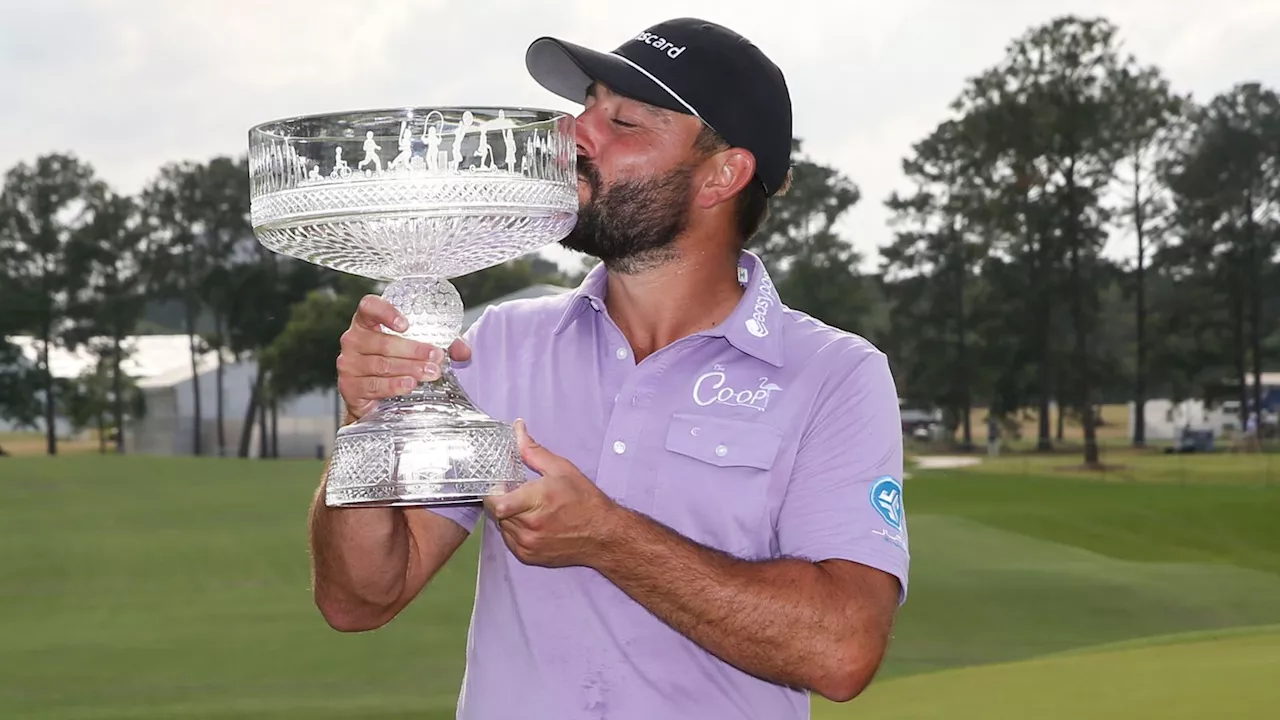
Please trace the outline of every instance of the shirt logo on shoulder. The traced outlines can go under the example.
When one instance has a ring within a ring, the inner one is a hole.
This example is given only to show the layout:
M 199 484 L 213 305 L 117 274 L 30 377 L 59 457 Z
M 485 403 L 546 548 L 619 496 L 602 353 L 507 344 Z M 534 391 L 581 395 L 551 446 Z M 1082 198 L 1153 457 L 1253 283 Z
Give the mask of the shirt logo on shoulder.
M 884 476 L 879 478 L 873 483 L 870 493 L 870 499 L 872 506 L 887 524 L 896 530 L 902 530 L 903 509 L 902 492 L 901 484 L 891 476 Z
M 769 381 L 767 377 L 760 377 L 755 388 L 739 390 L 727 384 L 727 377 L 724 366 L 716 364 L 712 370 L 702 375 L 695 381 L 693 389 L 693 401 L 703 407 L 718 404 L 741 407 L 748 407 L 762 412 L 767 408 L 771 395 L 782 390 L 780 386 Z
M 769 311 L 777 301 L 777 296 L 773 283 L 767 274 L 762 273 L 761 281 L 758 287 L 754 302 L 753 313 L 745 322 L 746 329 L 752 335 L 759 338 L 764 338 L 770 333 L 766 322 Z

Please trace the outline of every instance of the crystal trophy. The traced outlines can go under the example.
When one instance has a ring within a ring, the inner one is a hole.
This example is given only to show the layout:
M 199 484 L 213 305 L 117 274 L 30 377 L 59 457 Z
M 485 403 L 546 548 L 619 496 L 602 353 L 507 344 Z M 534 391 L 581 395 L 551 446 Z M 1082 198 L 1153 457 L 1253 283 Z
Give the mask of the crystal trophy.
M 339 271 L 387 282 L 382 295 L 409 320 L 408 330 L 397 334 L 447 349 L 460 334 L 463 315 L 462 299 L 449 279 L 505 262 L 564 238 L 576 224 L 578 207 L 574 118 L 568 114 L 542 109 L 439 107 L 338 113 L 290 118 L 257 125 L 249 133 L 251 221 L 257 239 L 269 250 Z M 472 502 L 516 488 L 526 477 L 512 426 L 486 415 L 468 398 L 446 358 L 439 381 L 421 383 L 405 395 L 384 400 L 362 418 L 339 429 L 326 473 L 325 500 L 330 507 L 432 505 Z

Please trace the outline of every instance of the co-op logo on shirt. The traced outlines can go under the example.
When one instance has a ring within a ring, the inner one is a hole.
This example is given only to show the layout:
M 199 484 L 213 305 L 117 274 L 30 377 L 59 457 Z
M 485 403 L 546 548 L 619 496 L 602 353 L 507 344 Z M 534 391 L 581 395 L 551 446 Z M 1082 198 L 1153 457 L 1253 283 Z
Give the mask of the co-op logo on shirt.
M 693 400 L 700 406 L 706 407 L 715 404 L 753 408 L 762 412 L 767 408 L 771 393 L 783 390 L 780 386 L 769 381 L 767 377 L 759 377 L 756 388 L 738 389 L 728 384 L 724 366 L 715 364 L 712 370 L 700 376 L 695 382 L 693 389 Z
M 769 309 L 777 302 L 776 290 L 771 280 L 767 274 L 762 273 L 761 282 L 757 289 L 752 316 L 746 320 L 745 325 L 749 333 L 758 338 L 766 337 L 769 333 L 766 320 Z

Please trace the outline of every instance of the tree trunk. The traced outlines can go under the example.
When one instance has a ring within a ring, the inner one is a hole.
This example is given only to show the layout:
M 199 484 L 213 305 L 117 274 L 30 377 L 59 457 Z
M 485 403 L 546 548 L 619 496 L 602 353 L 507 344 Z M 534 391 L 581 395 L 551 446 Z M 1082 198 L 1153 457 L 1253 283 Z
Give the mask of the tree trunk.
M 1076 206 L 1075 163 L 1074 157 L 1067 165 L 1065 189 L 1067 205 L 1066 225 L 1064 235 L 1070 249 L 1070 303 L 1075 335 L 1074 370 L 1077 380 L 1077 391 L 1075 399 L 1080 411 L 1084 440 L 1084 463 L 1086 467 L 1097 467 L 1099 458 L 1091 393 L 1091 376 L 1088 347 L 1088 328 L 1085 303 L 1086 281 L 1082 267 L 1088 255 L 1085 251 L 1079 211 Z
M 105 429 L 106 425 L 105 412 L 100 405 L 97 414 L 97 423 L 99 438 L 99 454 L 106 455 L 106 444 Z
M 1050 275 L 1046 233 L 1033 229 L 1028 215 L 1028 233 L 1036 232 L 1033 277 L 1040 282 L 1033 282 L 1030 290 L 1035 294 L 1034 306 L 1038 310 L 1034 331 L 1040 356 L 1038 366 L 1039 418 L 1037 452 L 1047 452 L 1054 448 L 1050 434 L 1051 388 L 1053 365 L 1051 331 L 1052 307 L 1049 300 L 1048 279 Z M 1040 221 L 1036 222 L 1036 228 L 1040 227 Z
M 1097 466 L 1099 459 L 1096 437 L 1096 427 L 1091 395 L 1091 376 L 1088 353 L 1088 333 L 1085 325 L 1084 292 L 1084 282 L 1081 276 L 1081 252 L 1077 249 L 1072 249 L 1072 307 L 1075 318 L 1075 347 L 1076 371 L 1078 378 L 1078 397 L 1084 440 L 1084 462 L 1087 467 Z
M 1252 360 L 1253 381 L 1251 403 L 1251 411 L 1258 419 L 1258 433 L 1261 434 L 1262 384 L 1262 299 L 1263 291 L 1260 277 L 1264 260 L 1259 255 L 1259 242 L 1257 228 L 1253 216 L 1253 199 L 1251 193 L 1246 193 L 1246 236 L 1249 252 L 1249 268 L 1250 280 L 1248 287 L 1250 298 L 1250 316 L 1249 341 Z
M 43 346 L 40 362 L 45 388 L 45 412 L 47 455 L 57 455 L 56 416 L 56 396 L 54 379 L 51 372 L 49 361 L 50 349 L 53 332 L 53 297 L 51 260 L 48 254 L 43 252 L 40 256 L 41 274 L 41 287 L 44 297 L 43 312 L 40 329 Z
M 1232 332 L 1236 379 L 1238 387 L 1237 399 L 1239 403 L 1239 419 L 1241 432 L 1246 426 L 1248 415 L 1248 404 L 1247 367 L 1245 334 L 1245 316 L 1243 290 L 1237 286 L 1231 291 L 1232 301 Z
M 1135 152 L 1134 167 L 1134 187 L 1133 208 L 1137 246 L 1135 289 L 1136 301 L 1135 332 L 1136 338 L 1136 351 L 1134 387 L 1134 432 L 1132 440 L 1133 447 L 1140 448 L 1145 447 L 1145 411 L 1146 389 L 1145 303 L 1145 222 L 1140 193 L 1141 168 L 1139 156 Z
M 216 432 L 218 448 L 218 457 L 226 457 L 226 441 L 224 423 L 224 368 L 222 347 L 224 338 L 223 329 L 224 322 L 219 313 L 215 315 L 215 330 L 216 336 L 215 349 L 217 353 L 216 380 L 216 396 L 215 400 L 216 414 Z
M 1050 373 L 1051 363 L 1049 338 L 1043 332 L 1039 338 L 1041 355 L 1038 371 L 1039 391 L 1039 421 L 1037 451 L 1046 452 L 1052 450 L 1053 445 L 1050 433 L 1050 423 L 1052 399 L 1050 389 Z
M 202 418 L 198 360 L 198 348 L 196 336 L 192 331 L 188 333 L 193 400 L 193 454 L 199 457 L 202 453 L 202 441 Z
M 191 256 L 192 250 L 188 249 L 185 254 L 185 304 L 184 318 L 189 341 L 190 363 L 192 373 L 193 407 L 193 455 L 198 456 L 202 455 L 202 415 L 198 360 L 198 344 L 195 325 L 196 305 L 193 285 L 194 281 Z
M 243 421 L 237 456 L 241 458 L 248 458 L 254 426 L 254 421 L 257 411 L 262 381 L 262 374 L 259 370 L 255 375 L 254 383 L 251 387 L 251 392 Z
M 47 321 L 42 329 L 43 349 L 41 360 L 42 369 L 45 383 L 45 411 L 47 454 L 52 456 L 57 454 L 56 414 L 56 398 L 54 378 L 51 372 L 49 363 L 51 327 Z
M 1057 406 L 1056 425 L 1056 440 L 1060 443 L 1064 440 L 1065 424 L 1065 405 L 1059 396 L 1055 401 Z
M 113 416 L 116 429 L 116 452 L 121 455 L 125 454 L 125 433 L 123 391 L 123 379 L 121 367 L 122 361 L 122 338 L 118 329 L 114 334 L 113 343 L 113 375 L 112 379 L 113 389 Z
M 953 224 L 952 246 L 957 258 L 955 262 L 955 294 L 957 329 L 957 353 L 958 367 L 957 378 L 959 385 L 963 427 L 963 436 L 961 448 L 965 453 L 973 450 L 971 419 L 972 410 L 971 379 L 968 356 L 967 339 L 967 327 L 964 301 L 966 272 L 962 238 L 958 230 Z
M 259 458 L 266 458 L 270 457 L 269 451 L 270 447 L 268 440 L 269 438 L 268 415 L 268 405 L 269 401 L 264 397 L 260 397 L 258 405 L 259 419 L 258 417 L 259 440 Z
M 279 458 L 278 433 L 278 400 L 273 396 L 270 406 L 270 411 L 271 429 L 270 433 L 271 439 L 271 458 Z

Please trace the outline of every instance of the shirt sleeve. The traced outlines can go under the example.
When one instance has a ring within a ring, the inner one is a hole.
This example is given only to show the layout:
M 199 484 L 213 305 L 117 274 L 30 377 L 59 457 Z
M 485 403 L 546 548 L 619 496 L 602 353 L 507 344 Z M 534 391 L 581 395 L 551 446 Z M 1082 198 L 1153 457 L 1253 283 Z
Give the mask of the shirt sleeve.
M 905 602 L 908 582 L 909 548 L 903 500 L 903 443 L 897 390 L 886 356 L 878 350 L 864 347 L 850 359 L 854 369 L 834 380 L 817 404 L 801 439 L 790 482 L 782 501 L 777 524 L 777 535 L 781 554 L 811 560 L 844 559 L 872 567 L 897 577 L 900 584 L 900 603 Z
M 470 398 L 483 410 L 485 404 L 482 383 L 478 381 L 482 371 L 478 364 L 483 361 L 484 349 L 476 346 L 483 343 L 481 332 L 493 309 L 490 305 L 482 314 L 461 336 L 471 346 L 473 353 L 472 359 L 465 363 L 455 363 L 453 368 L 460 385 Z M 469 533 L 473 532 L 483 514 L 483 507 L 479 504 L 462 504 L 458 505 L 428 506 L 430 511 L 454 521 L 461 526 Z

